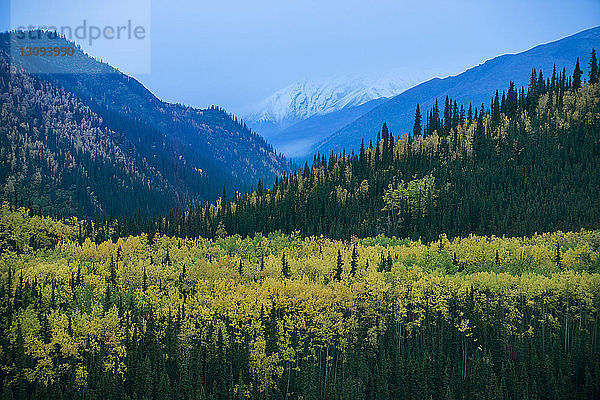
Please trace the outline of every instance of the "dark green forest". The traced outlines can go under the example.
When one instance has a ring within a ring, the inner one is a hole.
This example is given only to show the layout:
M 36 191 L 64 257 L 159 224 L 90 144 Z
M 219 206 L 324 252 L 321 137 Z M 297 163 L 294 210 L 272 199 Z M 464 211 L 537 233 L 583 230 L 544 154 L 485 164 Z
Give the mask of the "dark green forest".
M 55 58 L 48 60 L 58 72 L 52 74 L 32 73 L 36 67 L 10 62 L 11 34 L 0 32 L 0 178 L 4 185 L 0 191 L 0 200 L 26 206 L 41 215 L 72 216 L 91 218 L 121 218 L 138 213 L 148 216 L 159 215 L 177 207 L 186 208 L 204 201 L 218 199 L 224 186 L 229 190 L 247 190 L 259 180 L 272 183 L 277 175 L 291 172 L 290 164 L 259 136 L 236 117 L 215 106 L 202 110 L 161 101 L 136 80 L 89 56 L 73 43 L 63 38 L 41 41 L 49 46 L 73 46 L 75 54 L 67 63 Z M 39 46 L 41 39 L 32 43 Z
M 573 77 L 554 70 L 546 79 L 541 71 L 532 70 L 529 88 L 516 89 L 511 81 L 507 90 L 494 95 L 489 106 L 465 107 L 446 97 L 442 112 L 437 104 L 422 117 L 417 104 L 414 131 L 396 138 L 383 124 L 377 143 L 364 144 L 357 152 L 335 155 L 315 155 L 313 162 L 294 174 L 282 177 L 269 189 L 260 184 L 256 190 L 246 193 L 223 193 L 220 200 L 187 211 L 177 210 L 167 216 L 154 220 L 142 217 L 119 221 L 117 233 L 157 232 L 173 235 L 214 237 L 220 228 L 231 234 L 249 235 L 256 232 L 297 231 L 304 235 L 325 235 L 332 238 L 343 238 L 387 235 L 432 241 L 441 233 L 457 236 L 472 234 L 530 235 L 536 232 L 599 227 L 600 222 L 600 87 L 597 83 L 597 69 L 590 68 L 589 83 L 584 83 L 578 59 Z

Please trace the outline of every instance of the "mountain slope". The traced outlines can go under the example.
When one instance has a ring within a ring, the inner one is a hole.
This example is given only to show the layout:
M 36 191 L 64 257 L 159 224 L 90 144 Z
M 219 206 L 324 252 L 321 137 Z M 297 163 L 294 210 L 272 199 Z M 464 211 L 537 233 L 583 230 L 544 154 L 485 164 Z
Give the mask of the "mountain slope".
M 310 151 L 315 144 L 319 142 L 324 138 L 354 121 L 358 118 L 387 100 L 387 98 L 379 98 L 368 102 L 359 106 L 346 108 L 323 115 L 315 115 L 284 129 L 269 137 L 269 142 L 277 149 L 288 157 L 295 160 L 300 161 L 310 156 Z
M 405 90 L 414 83 L 410 79 L 393 77 L 375 79 L 371 78 L 350 77 L 333 79 L 325 81 L 303 81 L 289 86 L 278 91 L 259 104 L 256 110 L 245 117 L 250 127 L 268 139 L 279 150 L 291 157 L 303 157 L 311 146 L 352 121 L 381 102 Z
M 174 205 L 170 199 L 178 195 L 183 199 L 189 199 L 189 191 L 176 192 L 175 188 L 150 159 L 136 157 L 131 150 L 135 145 L 123 135 L 110 129 L 102 122 L 102 118 L 75 96 L 61 88 L 34 78 L 13 67 L 11 72 L 5 60 L 0 60 L 0 97 L 3 105 L 0 114 L 0 178 L 4 184 L 0 197 L 18 204 L 22 202 L 45 213 L 69 215 L 126 214 L 123 204 L 132 211 L 157 211 L 148 206 L 168 207 Z
M 409 89 L 372 110 L 320 142 L 313 148 L 313 152 L 328 154 L 332 151 L 339 152 L 343 150 L 357 150 L 363 138 L 366 142 L 373 139 L 385 121 L 392 132 L 399 134 L 409 131 L 412 127 L 416 104 L 420 102 L 421 110 L 428 110 L 438 98 L 442 105 L 446 95 L 466 105 L 470 102 L 476 107 L 483 103 L 487 105 L 496 90 L 505 87 L 509 80 L 513 80 L 518 88 L 528 84 L 532 68 L 542 69 L 545 77 L 549 77 L 555 64 L 558 71 L 565 67 L 568 73 L 572 72 L 576 58 L 580 58 L 582 68 L 586 71 L 587 61 L 592 47 L 600 48 L 600 27 L 596 27 L 548 44 L 540 45 L 522 53 L 502 55 L 470 69 L 458 75 L 441 79 L 435 78 Z
M 224 187 L 229 191 L 244 190 L 258 183 L 259 179 L 268 184 L 277 176 L 291 171 L 289 164 L 275 153 L 271 146 L 232 116 L 217 108 L 201 110 L 161 101 L 134 79 L 86 55 L 78 47 L 73 57 L 37 58 L 21 59 L 27 72 L 14 65 L 15 73 L 9 76 L 8 65 L 10 36 L 4 33 L 0 38 L 0 59 L 4 62 L 2 77 L 6 83 L 17 77 L 19 94 L 12 85 L 5 84 L 0 95 L 16 102 L 13 107 L 5 109 L 5 132 L 18 131 L 19 125 L 27 122 L 19 111 L 22 107 L 29 108 L 33 97 L 47 98 L 50 103 L 36 106 L 31 110 L 45 116 L 44 110 L 53 110 L 55 116 L 49 121 L 41 120 L 47 133 L 36 139 L 40 146 L 48 146 L 47 140 L 59 136 L 62 125 L 76 109 L 86 109 L 85 118 L 73 121 L 68 143 L 77 142 L 77 132 L 89 127 L 92 131 L 87 135 L 99 143 L 114 142 L 100 152 L 107 159 L 99 159 L 94 151 L 89 167 L 94 170 L 99 164 L 115 163 L 109 159 L 114 156 L 129 164 L 128 171 L 146 183 L 147 190 L 155 201 L 141 202 L 136 197 L 136 191 L 122 192 L 122 187 L 134 187 L 119 181 L 92 182 L 92 192 L 95 183 L 117 194 L 121 204 L 107 203 L 109 197 L 94 204 L 86 204 L 85 196 L 93 198 L 90 193 L 77 197 L 65 185 L 60 176 L 51 176 L 55 171 L 48 170 L 46 178 L 59 185 L 54 190 L 64 190 L 71 195 L 69 210 L 76 210 L 76 215 L 125 214 L 141 210 L 150 213 L 164 213 L 166 209 L 214 199 L 220 195 Z M 69 153 L 76 165 L 85 165 L 77 148 L 64 144 L 50 152 Z M 74 174 L 73 180 L 77 190 L 81 190 L 86 173 Z M 42 73 L 48 69 L 44 63 L 52 63 L 52 74 Z M 25 132 L 17 132 L 16 142 L 21 142 Z M 67 97 L 76 99 L 76 107 L 66 101 Z M 25 174 L 21 180 L 23 184 L 30 181 Z M 51 93 L 61 93 L 54 100 Z M 26 94 L 25 98 L 18 98 L 20 92 Z M 61 45 L 76 46 L 63 41 Z M 31 92 L 33 86 L 39 93 Z M 6 132 L 8 141 L 12 140 Z

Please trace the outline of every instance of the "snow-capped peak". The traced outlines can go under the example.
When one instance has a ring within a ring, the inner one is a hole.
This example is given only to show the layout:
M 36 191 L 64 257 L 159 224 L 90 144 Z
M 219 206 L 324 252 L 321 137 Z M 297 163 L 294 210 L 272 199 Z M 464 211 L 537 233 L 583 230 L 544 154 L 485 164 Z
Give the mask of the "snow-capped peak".
M 261 124 L 265 123 L 280 124 L 303 120 L 315 115 L 323 115 L 349 107 L 359 106 L 367 102 L 375 99 L 392 97 L 401 93 L 413 85 L 412 81 L 399 78 L 392 79 L 344 78 L 331 79 L 316 81 L 306 80 L 293 84 L 278 91 L 261 102 L 246 119 L 252 123 Z

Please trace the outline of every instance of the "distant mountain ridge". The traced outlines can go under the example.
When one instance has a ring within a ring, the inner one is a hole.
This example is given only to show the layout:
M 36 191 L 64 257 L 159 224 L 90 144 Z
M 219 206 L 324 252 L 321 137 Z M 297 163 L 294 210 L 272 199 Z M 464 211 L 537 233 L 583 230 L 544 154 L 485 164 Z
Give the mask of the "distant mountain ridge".
M 246 190 L 261 181 L 269 186 L 276 177 L 291 172 L 290 164 L 261 138 L 235 117 L 216 107 L 201 110 L 161 101 L 136 80 L 86 55 L 73 43 L 60 39 L 60 44 L 77 47 L 74 57 L 32 58 L 21 60 L 25 65 L 12 65 L 13 72 L 9 72 L 10 34 L 0 34 L 0 59 L 4 64 L 1 78 L 7 83 L 16 77 L 23 93 L 29 93 L 31 85 L 44 88 L 35 96 L 47 98 L 58 90 L 61 94 L 53 103 L 39 106 L 26 105 L 35 113 L 45 116 L 42 109 L 55 110 L 55 117 L 47 122 L 39 117 L 29 122 L 16 110 L 33 101 L 33 93 L 19 98 L 10 86 L 4 86 L 0 94 L 8 99 L 16 98 L 20 102 L 5 111 L 2 136 L 8 135 L 9 147 L 21 146 L 24 139 L 13 140 L 7 132 L 18 131 L 17 138 L 27 134 L 18 128 L 23 124 L 43 122 L 49 133 L 37 139 L 43 147 L 60 135 L 61 118 L 68 120 L 74 108 L 66 99 L 77 99 L 77 109 L 86 109 L 85 116 L 72 122 L 71 132 L 87 132 L 93 142 L 112 143 L 105 151 L 119 153 L 125 164 L 132 166 L 124 169 L 133 173 L 135 185 L 119 179 L 111 181 L 88 181 L 87 197 L 98 194 L 99 187 L 117 193 L 121 191 L 118 204 L 108 198 L 93 204 L 79 205 L 75 194 L 87 180 L 88 173 L 75 173 L 70 180 L 75 186 L 67 186 L 60 176 L 51 176 L 54 172 L 41 168 L 49 175 L 41 178 L 71 197 L 66 208 L 72 210 L 78 215 L 126 214 L 137 211 L 138 206 L 144 213 L 163 213 L 175 207 L 186 207 L 203 201 L 216 199 L 226 189 L 229 193 Z M 59 154 L 70 151 L 74 165 L 87 166 L 82 171 L 104 169 L 102 159 L 80 151 L 72 145 L 78 141 L 77 137 L 65 132 L 70 137 L 61 148 L 47 150 L 45 154 Z M 21 172 L 5 163 L 2 172 L 6 179 L 12 178 L 21 188 L 34 190 L 30 167 Z M 52 63 L 52 74 L 43 73 L 46 69 L 44 63 Z M 135 196 L 148 200 L 141 204 Z M 46 201 L 46 206 L 59 203 Z M 107 161 L 111 156 L 103 155 Z
M 387 98 L 379 98 L 370 101 L 359 106 L 345 108 L 322 115 L 315 115 L 308 118 L 279 131 L 268 138 L 269 142 L 278 150 L 293 160 L 302 161 L 310 152 L 314 145 L 334 132 L 343 127 L 349 124 L 372 109 L 388 100 Z
M 354 76 L 352 77 L 342 77 L 325 80 L 305 80 L 290 85 L 279 90 L 256 106 L 254 111 L 244 117 L 250 127 L 269 140 L 275 136 L 282 134 L 285 129 L 314 117 L 318 117 L 342 111 L 349 110 L 351 114 L 356 112 L 356 108 L 360 107 L 374 100 L 388 98 L 400 93 L 415 83 L 413 80 L 396 77 L 378 79 Z M 289 144 L 285 139 L 290 135 L 279 136 L 279 150 Z M 342 127 L 335 124 L 335 128 Z M 324 138 L 322 134 L 318 138 Z M 308 134 L 312 137 L 316 135 Z
M 350 78 L 346 79 L 337 79 L 326 81 L 312 81 L 306 80 L 291 85 L 278 91 L 263 101 L 259 106 L 259 110 L 251 114 L 246 118 L 253 123 L 280 123 L 292 120 L 302 120 L 317 115 L 323 115 L 346 108 L 359 106 L 375 99 L 391 97 L 408 88 L 411 82 L 402 80 L 397 80 L 386 82 L 376 82 L 362 78 Z
M 329 154 L 335 152 L 358 150 L 362 141 L 374 141 L 384 121 L 395 135 L 404 134 L 412 128 L 416 104 L 420 104 L 421 111 L 428 110 L 437 100 L 443 104 L 446 95 L 465 105 L 472 103 L 473 107 L 478 107 L 483 103 L 487 107 L 496 90 L 506 90 L 508 82 L 512 80 L 517 87 L 528 85 L 532 67 L 543 71 L 545 77 L 550 77 L 554 64 L 559 72 L 565 67 L 568 74 L 572 73 L 576 58 L 579 57 L 581 68 L 587 72 L 587 61 L 592 47 L 600 49 L 600 27 L 595 27 L 553 42 L 540 45 L 521 53 L 501 55 L 457 75 L 444 78 L 434 78 L 409 89 L 383 103 L 330 135 L 312 148 L 307 155 L 311 157 L 315 153 Z

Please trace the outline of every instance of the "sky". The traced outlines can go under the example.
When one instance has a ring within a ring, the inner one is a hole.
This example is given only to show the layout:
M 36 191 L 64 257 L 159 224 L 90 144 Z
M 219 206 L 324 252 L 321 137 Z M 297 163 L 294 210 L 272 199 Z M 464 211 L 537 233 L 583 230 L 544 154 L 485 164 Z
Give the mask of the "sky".
M 83 20 L 102 29 L 128 23 L 144 28 L 144 40 L 107 40 L 101 37 L 90 44 L 89 38 L 77 40 L 87 52 L 134 76 L 161 99 L 201 107 L 215 104 L 242 115 L 254 105 L 280 88 L 304 79 L 324 79 L 343 76 L 373 77 L 392 74 L 418 82 L 437 76 L 454 75 L 497 55 L 524 51 L 538 44 L 550 42 L 600 24 L 600 0 L 461 1 L 433 0 L 423 1 L 359 0 L 107 0 L 103 1 L 47 0 L 0 0 L 0 31 L 31 23 L 35 26 L 80 26 Z

